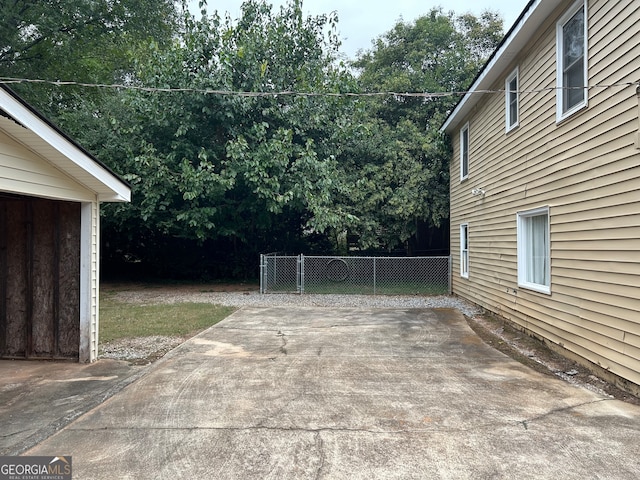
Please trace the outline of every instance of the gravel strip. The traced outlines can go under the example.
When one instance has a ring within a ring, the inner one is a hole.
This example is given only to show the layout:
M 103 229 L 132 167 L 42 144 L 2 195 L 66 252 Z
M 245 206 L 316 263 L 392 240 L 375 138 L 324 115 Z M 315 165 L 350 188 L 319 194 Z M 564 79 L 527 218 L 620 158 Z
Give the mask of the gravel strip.
M 305 307 L 327 307 L 338 308 L 342 307 L 369 308 L 452 308 L 460 310 L 465 316 L 474 316 L 482 313 L 480 308 L 457 297 L 444 295 L 438 296 L 417 296 L 355 295 L 325 294 L 321 295 L 311 294 L 261 294 L 257 292 L 178 292 L 174 293 L 169 291 L 124 291 L 115 293 L 115 298 L 119 301 L 142 304 L 167 304 L 183 302 L 208 303 L 237 307 L 249 306 L 254 307 L 278 307 L 282 306 Z
M 119 360 L 126 360 L 133 364 L 147 364 L 161 357 L 169 351 L 181 344 L 185 339 L 181 337 L 161 336 L 157 335 L 144 337 L 128 338 L 101 343 L 99 347 L 100 352 L 98 357 Z

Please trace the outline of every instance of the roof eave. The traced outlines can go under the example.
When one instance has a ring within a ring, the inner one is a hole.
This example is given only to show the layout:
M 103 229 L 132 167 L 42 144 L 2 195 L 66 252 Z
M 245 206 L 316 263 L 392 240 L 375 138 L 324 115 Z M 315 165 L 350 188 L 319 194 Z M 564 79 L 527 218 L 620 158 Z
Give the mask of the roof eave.
M 18 123 L 41 139 L 65 159 L 69 163 L 65 166 L 80 168 L 97 180 L 97 186 L 92 187 L 100 201 L 129 202 L 131 198 L 131 190 L 128 184 L 76 143 L 6 86 L 0 85 L 0 107 Z M 56 164 L 61 170 L 69 172 L 69 168 L 65 168 L 64 164 Z
M 452 112 L 447 118 L 440 129 L 440 132 L 449 132 L 464 119 L 481 98 L 484 91 L 489 90 L 494 83 L 503 75 L 513 60 L 526 45 L 529 40 L 535 35 L 539 28 L 558 5 L 557 0 L 531 0 L 489 59 L 477 75 L 471 86 Z

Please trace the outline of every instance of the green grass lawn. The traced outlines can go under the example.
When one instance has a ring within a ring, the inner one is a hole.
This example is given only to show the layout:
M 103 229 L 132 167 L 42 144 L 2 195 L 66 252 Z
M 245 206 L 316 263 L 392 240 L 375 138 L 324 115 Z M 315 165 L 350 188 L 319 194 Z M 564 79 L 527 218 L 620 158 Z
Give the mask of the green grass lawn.
M 189 337 L 217 323 L 232 313 L 236 308 L 203 303 L 185 303 L 150 305 L 143 305 L 127 303 L 116 300 L 113 295 L 107 293 L 100 296 L 100 330 L 99 337 L 101 342 L 107 342 L 120 339 L 151 336 L 155 335 L 185 337 Z

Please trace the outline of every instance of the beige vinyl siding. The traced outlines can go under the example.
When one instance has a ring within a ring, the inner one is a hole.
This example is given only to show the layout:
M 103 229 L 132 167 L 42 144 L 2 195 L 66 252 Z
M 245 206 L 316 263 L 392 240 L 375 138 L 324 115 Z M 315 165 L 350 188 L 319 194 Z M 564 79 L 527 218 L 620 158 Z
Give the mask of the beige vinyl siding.
M 79 358 L 81 362 L 92 362 L 97 360 L 99 336 L 99 245 L 100 239 L 99 204 L 95 198 L 93 202 L 83 202 L 81 213 L 81 249 L 80 253 L 81 259 L 80 320 L 81 329 L 80 348 Z
M 0 130 L 0 191 L 71 201 L 89 201 L 96 197 L 91 192 L 27 148 L 17 142 Z
M 504 78 L 518 66 L 520 89 L 532 93 L 521 93 L 519 126 L 508 133 L 504 132 L 505 110 L 504 93 L 483 96 L 469 117 L 452 126 L 451 205 L 451 232 L 457 232 L 461 223 L 469 223 L 469 279 L 453 275 L 453 292 L 508 318 L 533 332 L 640 386 L 640 192 L 640 151 L 635 147 L 638 131 L 638 99 L 633 85 L 590 89 L 588 107 L 557 124 L 555 87 L 556 73 L 556 21 L 572 3 L 562 2 L 562 6 L 538 30 L 538 36 L 528 43 L 529 49 L 518 56 L 493 86 L 497 90 L 504 89 Z M 640 81 L 640 45 L 637 41 L 640 22 L 640 2 L 629 0 L 614 2 L 590 0 L 588 4 L 588 84 L 611 85 Z M 516 212 L 544 206 L 550 208 L 551 264 L 551 296 L 517 287 Z M 469 180 L 459 183 L 458 130 L 466 121 L 471 124 Z M 457 233 L 451 235 L 451 249 L 454 265 L 459 264 L 459 239 Z M 482 188 L 487 192 L 483 199 L 470 194 L 473 188 Z
M 98 359 L 99 335 L 99 257 L 100 231 L 99 202 L 92 202 L 91 207 L 91 332 L 90 361 L 92 362 Z

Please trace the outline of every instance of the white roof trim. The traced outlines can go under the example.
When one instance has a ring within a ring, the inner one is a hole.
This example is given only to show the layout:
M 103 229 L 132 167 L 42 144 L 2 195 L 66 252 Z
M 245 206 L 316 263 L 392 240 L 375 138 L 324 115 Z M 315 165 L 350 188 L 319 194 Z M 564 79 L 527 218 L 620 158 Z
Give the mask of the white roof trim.
M 529 5 L 519 18 L 518 23 L 514 25 L 499 47 L 480 73 L 465 95 L 448 117 L 439 131 L 444 132 L 449 132 L 457 125 L 462 122 L 479 100 L 482 94 L 476 92 L 489 89 L 493 83 L 499 80 L 510 66 L 513 60 L 526 45 L 529 40 L 537 33 L 539 27 L 559 5 L 558 0 L 536 0 Z
M 35 138 L 31 141 L 28 136 L 23 137 L 22 142 L 83 185 L 97 194 L 99 201 L 112 202 L 129 202 L 131 198 L 131 190 L 128 185 L 66 137 L 37 114 L 22 103 L 4 88 L 0 88 L 0 108 L 44 142 L 44 145 Z M 78 172 L 83 172 L 85 179 L 79 177 Z M 93 181 L 86 181 L 87 173 Z

